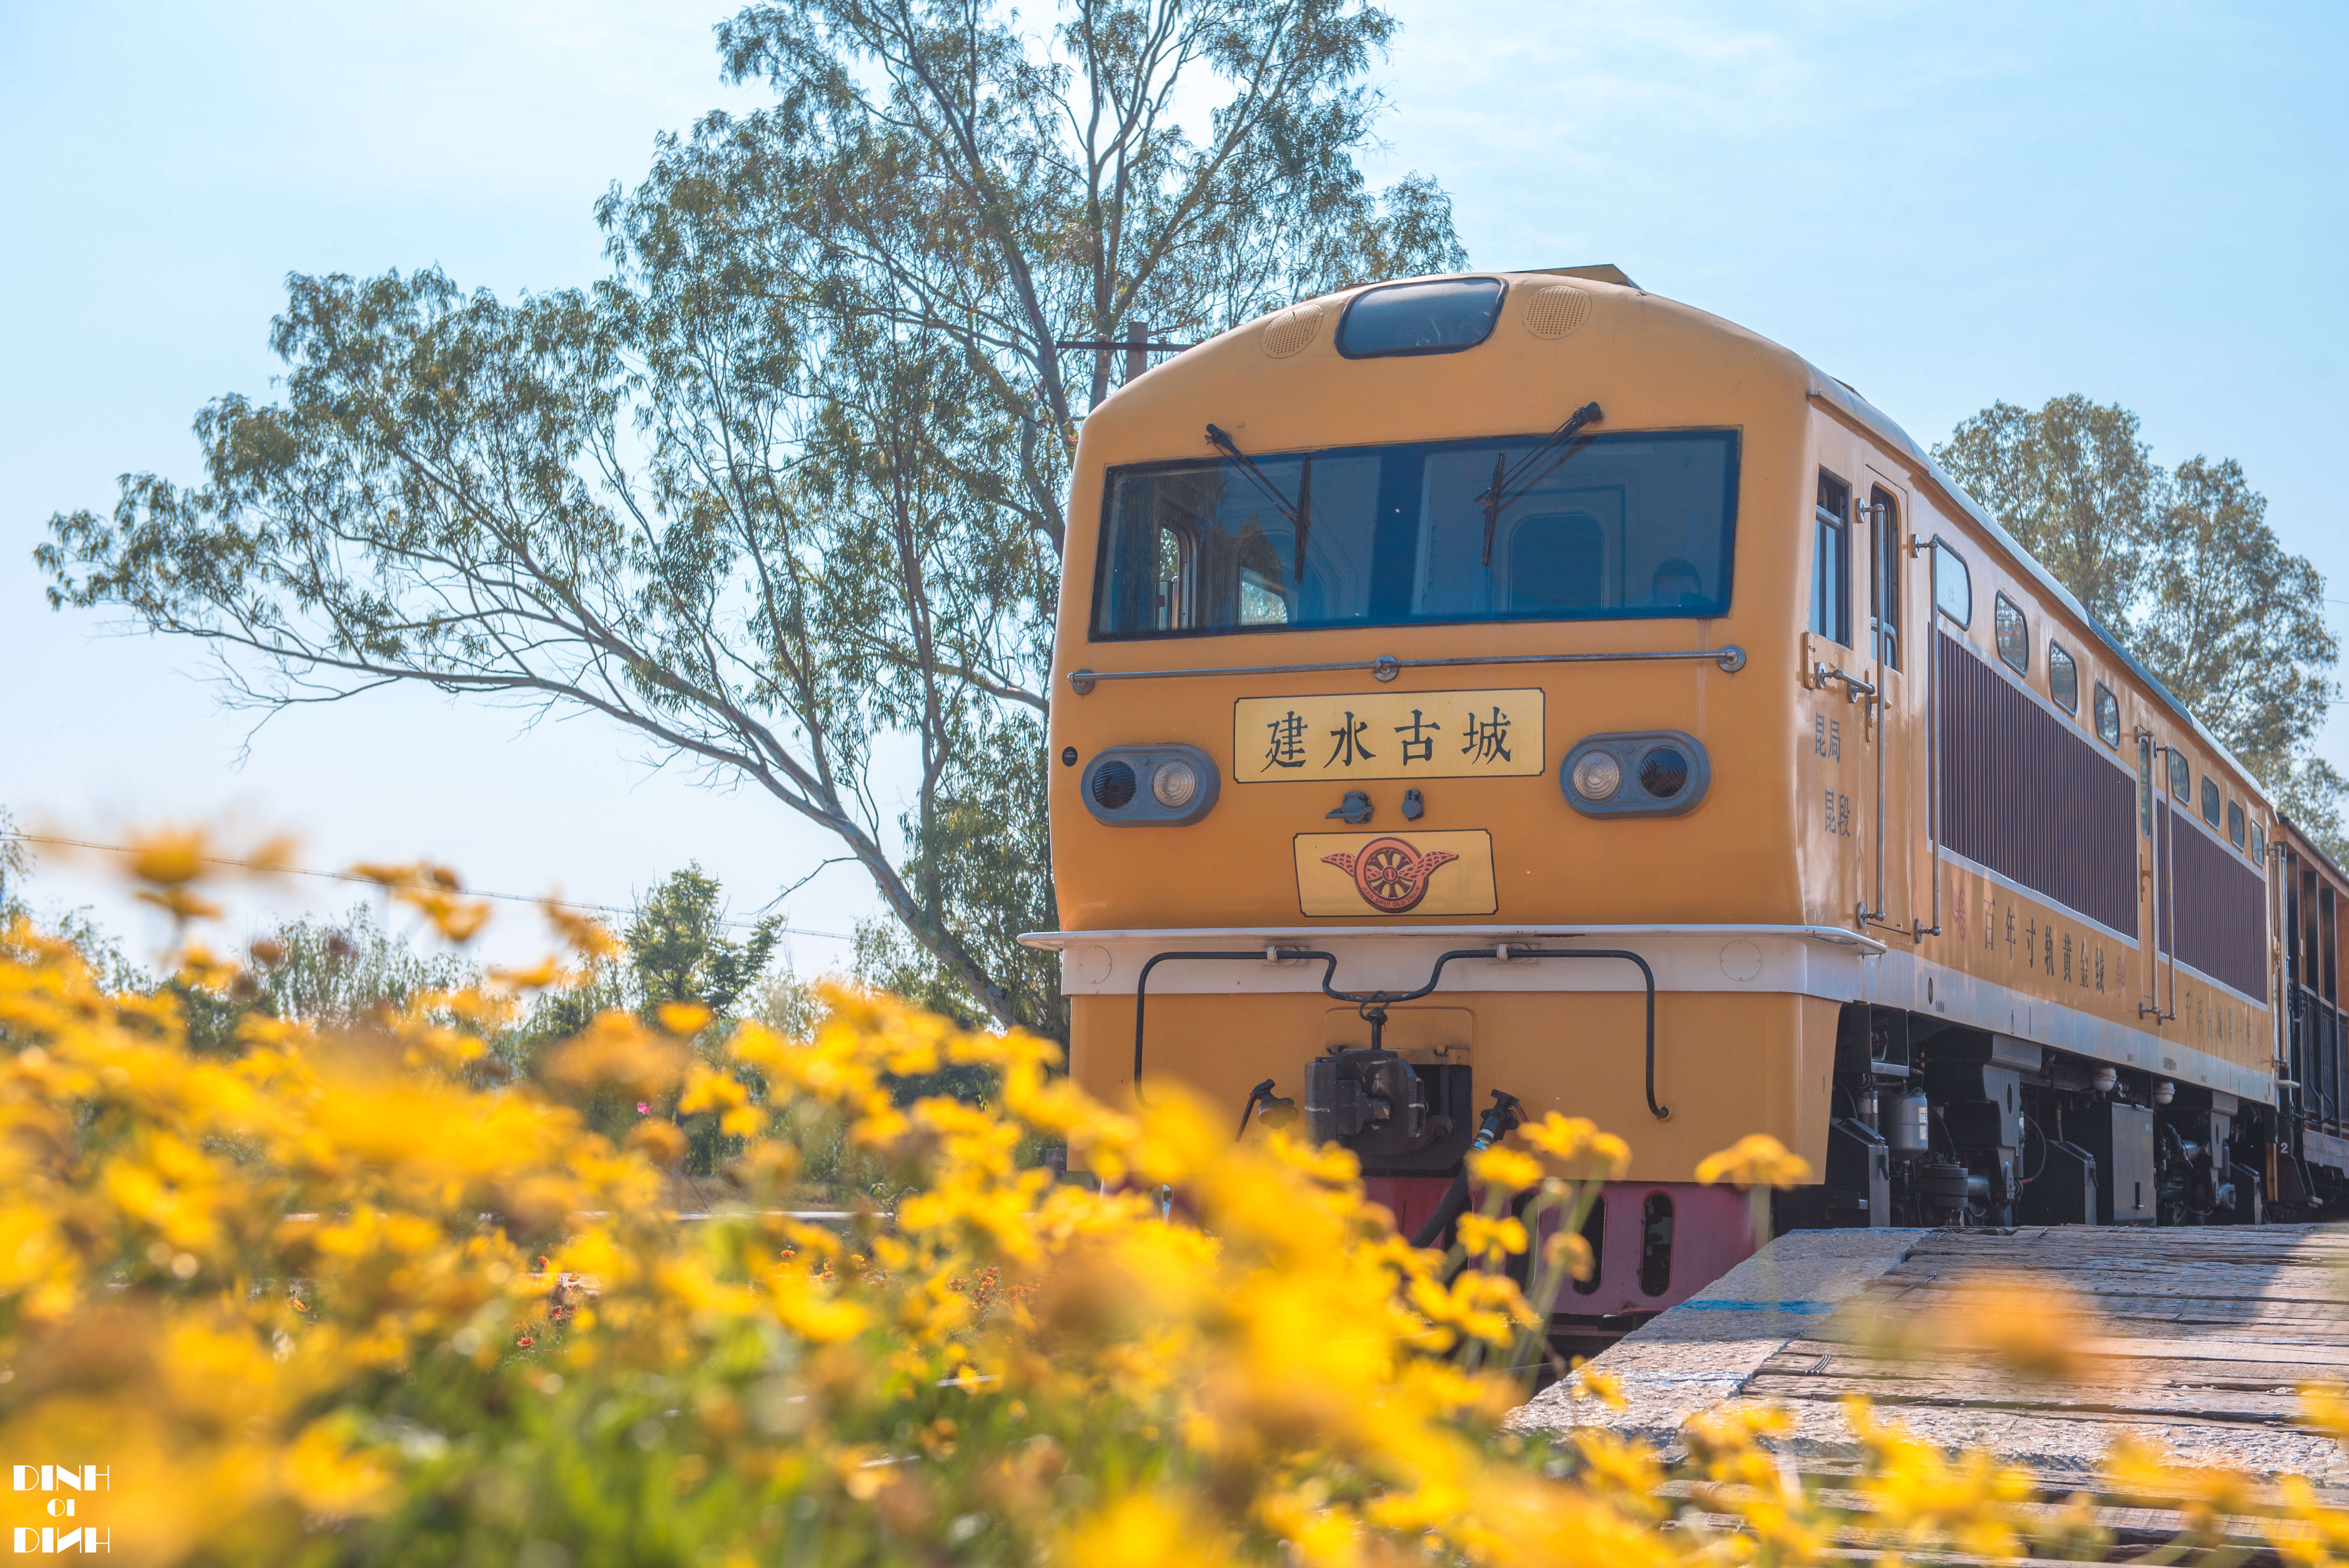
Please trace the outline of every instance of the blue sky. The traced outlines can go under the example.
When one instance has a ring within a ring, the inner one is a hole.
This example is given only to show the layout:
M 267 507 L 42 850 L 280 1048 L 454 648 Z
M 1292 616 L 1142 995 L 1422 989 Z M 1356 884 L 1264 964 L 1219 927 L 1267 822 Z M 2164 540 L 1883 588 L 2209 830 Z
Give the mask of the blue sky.
M 703 789 L 593 719 L 543 722 L 413 692 L 280 716 L 263 727 L 218 706 L 199 650 L 47 611 L 28 556 L 53 510 L 109 504 L 119 471 L 195 474 L 190 417 L 211 396 L 270 389 L 266 329 L 287 272 L 443 266 L 462 284 L 508 293 L 586 283 L 600 267 L 592 201 L 642 170 L 655 134 L 758 95 L 720 86 L 708 31 L 720 9 L 616 0 L 552 4 L 0 4 L 0 176 L 12 222 L 0 276 L 0 659 L 11 690 L 0 735 L 0 799 L 26 820 L 106 836 L 135 822 L 200 815 L 297 830 L 309 865 L 428 853 L 460 865 L 478 886 L 619 903 L 691 858 L 723 878 L 745 913 L 833 853 L 824 839 L 755 797 Z M 2271 521 L 2349 601 L 2349 539 L 2339 499 L 2349 162 L 2349 5 L 2126 4 L 1444 5 L 1411 0 L 1378 81 L 1390 100 L 1374 178 L 1421 170 L 1447 185 L 1474 263 L 1495 268 L 1615 261 L 1646 286 L 1745 324 L 1850 381 L 1924 441 L 1997 397 L 2031 405 L 2072 390 L 2137 408 L 2159 458 L 2235 456 L 2271 500 Z M 802 931 L 843 933 L 874 904 L 861 872 L 835 866 L 781 906 Z M 36 887 L 46 902 L 90 902 L 134 938 L 152 935 L 98 879 L 52 860 Z M 346 888 L 296 879 L 241 902 L 238 921 L 347 903 Z M 804 971 L 843 961 L 842 943 L 797 935 L 791 957 Z M 535 934 L 512 919 L 500 945 L 518 953 Z M 2349 733 L 2335 724 L 2325 750 L 2349 767 Z

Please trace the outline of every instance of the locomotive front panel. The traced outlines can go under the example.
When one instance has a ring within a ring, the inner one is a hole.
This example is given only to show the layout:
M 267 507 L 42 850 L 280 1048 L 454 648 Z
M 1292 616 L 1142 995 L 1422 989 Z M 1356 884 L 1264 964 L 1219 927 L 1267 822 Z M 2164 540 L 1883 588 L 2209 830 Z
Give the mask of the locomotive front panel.
M 1800 649 L 1801 530 L 1808 526 L 1806 368 L 1786 353 L 1701 313 L 1609 284 L 1526 275 L 1376 288 L 1238 329 L 1135 379 L 1087 421 L 1073 484 L 1051 724 L 1053 849 L 1075 1074 L 1104 1099 L 1178 1082 L 1238 1115 L 1257 1086 L 1315 1112 L 1313 1083 L 1374 1047 L 1408 1068 L 1413 1135 L 1355 1140 L 1405 1218 L 1456 1164 L 1492 1095 L 1592 1119 L 1630 1139 L 1634 1182 L 1698 1208 L 1721 1198 L 1686 1186 L 1700 1157 L 1756 1130 L 1822 1157 L 1838 998 L 1857 997 L 1865 938 L 1816 922 L 1798 855 L 1797 690 L 1782 678 Z
M 1742 1199 L 1690 1181 L 1701 1157 L 1758 1130 L 1802 1154 L 1821 1179 L 1780 1203 L 1781 1225 L 2258 1219 L 2271 1198 L 2310 1212 L 2349 1150 L 2326 1086 L 2344 1078 L 2314 940 L 2287 1050 L 2271 936 L 2323 901 L 2306 869 L 2279 895 L 2267 847 L 2286 827 L 2224 750 L 1889 418 L 1788 351 L 1602 270 L 1387 284 L 1308 304 L 1226 334 L 1132 380 L 1087 420 L 1075 463 L 1053 676 L 1051 817 L 1061 952 L 1075 1076 L 1105 1099 L 1182 1086 L 1250 1125 L 1292 1112 L 1310 1137 L 1348 1146 L 1407 1230 L 1440 1233 L 1471 1140 L 1504 1134 L 1512 1109 L 1584 1116 L 1629 1139 L 1634 1161 L 1591 1231 L 1600 1274 L 1565 1310 L 1598 1315 L 1666 1306 L 1717 1276 L 1748 1244 Z

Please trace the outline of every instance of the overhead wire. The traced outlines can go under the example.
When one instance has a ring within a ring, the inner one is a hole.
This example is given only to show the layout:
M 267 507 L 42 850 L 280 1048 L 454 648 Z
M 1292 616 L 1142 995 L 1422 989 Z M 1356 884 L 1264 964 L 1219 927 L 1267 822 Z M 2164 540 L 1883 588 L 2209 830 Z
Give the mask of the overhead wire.
M 354 872 L 306 868 L 248 861 L 226 856 L 201 855 L 194 858 L 201 863 L 267 873 L 305 876 L 381 888 L 380 880 Z M 541 895 L 466 889 L 462 896 L 621 915 L 633 915 L 637 912 L 633 908 Z M 137 847 L 13 830 L 0 830 L 0 838 L 119 854 L 137 854 Z M 841 941 L 854 941 L 851 934 L 785 925 L 775 928 L 781 934 Z M 754 929 L 756 922 L 729 919 L 719 923 L 733 928 Z

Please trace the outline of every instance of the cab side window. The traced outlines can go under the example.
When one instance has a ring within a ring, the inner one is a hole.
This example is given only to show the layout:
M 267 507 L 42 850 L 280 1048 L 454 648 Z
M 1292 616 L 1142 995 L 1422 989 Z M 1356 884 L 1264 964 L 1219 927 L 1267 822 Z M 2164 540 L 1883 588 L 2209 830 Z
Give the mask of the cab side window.
M 1970 627 L 1972 600 L 1970 570 L 1964 559 L 1948 546 L 1936 541 L 1933 550 L 1934 602 L 1940 613 L 1948 616 L 1962 627 Z
M 1849 485 L 1823 470 L 1819 474 L 1815 516 L 1815 555 L 1809 630 L 1846 646 L 1851 645 L 1849 577 L 1850 570 Z
M 2206 774 L 2202 781 L 2201 812 L 2206 821 L 2215 827 L 2220 820 L 2221 794 L 2216 780 Z
M 2227 823 L 2229 838 L 2238 850 L 2245 848 L 2247 826 L 2246 817 L 2242 805 L 2238 801 L 2229 801 L 2227 809 Z
M 2048 645 L 2048 675 L 2050 692 L 2055 702 L 2068 713 L 2076 714 L 2079 700 L 2077 666 L 2070 654 L 2059 644 L 2051 639 Z
M 1869 505 L 1871 542 L 1871 610 L 1878 645 L 1877 655 L 1888 667 L 1901 668 L 1900 650 L 1902 565 L 1905 556 L 1900 542 L 1900 520 L 1898 501 L 1889 491 L 1879 486 L 1872 488 Z
M 2030 645 L 2027 621 L 2023 611 L 2002 593 L 1996 593 L 1994 608 L 1994 634 L 1997 651 L 2001 659 L 2020 674 L 2028 674 L 2030 664 Z

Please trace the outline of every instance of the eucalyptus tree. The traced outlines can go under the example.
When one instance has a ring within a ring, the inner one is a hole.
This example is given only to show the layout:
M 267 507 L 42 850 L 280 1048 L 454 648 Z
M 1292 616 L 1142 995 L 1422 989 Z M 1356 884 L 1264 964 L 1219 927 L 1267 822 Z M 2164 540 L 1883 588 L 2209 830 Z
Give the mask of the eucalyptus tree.
M 294 276 L 272 343 L 288 366 L 278 402 L 223 396 L 198 414 L 203 482 L 128 476 L 111 511 L 58 514 L 39 553 L 53 605 L 112 608 L 215 649 L 232 699 L 275 707 L 412 682 L 482 698 L 598 712 L 719 783 L 747 784 L 830 831 L 870 875 L 903 934 L 866 933 L 874 963 L 1002 1023 L 1064 1032 L 1050 968 L 1015 936 L 1055 923 L 1043 846 L 1042 724 L 1067 479 L 1081 418 L 1116 382 L 1123 356 L 1102 347 L 1139 317 L 1176 343 L 1345 282 L 1463 265 L 1442 191 L 1415 176 L 1376 193 L 1359 171 L 1381 102 L 1365 80 L 1395 24 L 1363 0 L 1071 2 L 1040 29 L 999 6 L 926 0 L 796 0 L 747 9 L 717 30 L 727 72 L 773 85 L 772 106 L 662 139 L 647 178 L 599 204 L 613 270 L 596 287 L 497 301 L 430 271 L 368 278 Z
M 2170 471 L 2156 461 L 2132 412 L 2071 394 L 2034 410 L 2000 402 L 1962 422 L 1934 455 L 2239 757 L 2300 824 L 2338 859 L 2347 851 L 2340 805 L 2349 780 L 2313 749 L 2339 689 L 2333 675 L 2341 651 L 2323 615 L 2323 580 L 2311 562 L 2286 550 L 2266 520 L 2266 504 L 2235 460 L 2193 457 Z
M 2126 624 L 2146 576 L 2147 549 L 2156 536 L 2167 480 L 2132 412 L 2074 395 L 2056 397 L 2035 411 L 2001 401 L 1961 422 L 1935 454 L 2099 620 L 2116 628 Z

